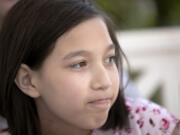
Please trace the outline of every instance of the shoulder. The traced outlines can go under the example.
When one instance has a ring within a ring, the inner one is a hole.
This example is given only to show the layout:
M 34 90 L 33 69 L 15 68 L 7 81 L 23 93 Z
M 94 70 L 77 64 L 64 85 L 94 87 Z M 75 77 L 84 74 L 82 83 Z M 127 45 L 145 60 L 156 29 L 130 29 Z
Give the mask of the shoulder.
M 152 102 L 141 98 L 135 99 L 126 98 L 126 103 L 130 113 L 129 116 L 130 127 L 128 130 L 128 132 L 138 132 L 142 134 L 143 135 L 152 135 L 156 134 L 167 135 L 171 135 L 178 121 L 178 120 L 175 116 L 170 113 L 164 108 Z

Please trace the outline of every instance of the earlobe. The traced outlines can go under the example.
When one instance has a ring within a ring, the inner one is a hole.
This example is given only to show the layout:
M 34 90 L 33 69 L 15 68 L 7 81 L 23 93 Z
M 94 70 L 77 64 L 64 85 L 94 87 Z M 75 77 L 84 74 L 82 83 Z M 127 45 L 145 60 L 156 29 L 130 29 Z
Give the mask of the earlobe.
M 33 98 L 36 98 L 40 96 L 39 91 L 37 89 L 35 82 L 33 81 L 34 77 L 33 72 L 27 65 L 23 64 L 22 63 L 18 71 L 15 79 L 15 83 L 20 90 L 27 95 Z

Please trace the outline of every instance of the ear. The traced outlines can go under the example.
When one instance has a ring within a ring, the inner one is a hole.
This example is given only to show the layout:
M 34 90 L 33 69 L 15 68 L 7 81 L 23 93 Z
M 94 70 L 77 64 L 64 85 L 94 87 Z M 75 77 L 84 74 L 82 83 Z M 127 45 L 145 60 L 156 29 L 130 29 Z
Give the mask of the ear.
M 36 79 L 34 73 L 34 71 L 27 66 L 28 65 L 22 64 L 21 65 L 17 73 L 15 80 L 15 82 L 19 89 L 24 93 L 29 96 L 33 98 L 36 98 L 40 96 L 39 92 L 36 86 L 36 81 L 35 81 Z

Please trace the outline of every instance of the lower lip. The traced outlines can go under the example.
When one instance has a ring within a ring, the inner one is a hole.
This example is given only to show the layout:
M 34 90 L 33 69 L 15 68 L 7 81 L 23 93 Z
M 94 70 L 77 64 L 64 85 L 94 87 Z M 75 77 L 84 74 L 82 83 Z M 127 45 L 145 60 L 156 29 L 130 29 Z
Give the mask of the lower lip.
M 94 108 L 98 109 L 105 110 L 109 108 L 110 108 L 111 104 L 111 100 L 109 99 L 101 99 L 103 100 L 98 100 L 91 102 L 89 102 L 89 105 Z

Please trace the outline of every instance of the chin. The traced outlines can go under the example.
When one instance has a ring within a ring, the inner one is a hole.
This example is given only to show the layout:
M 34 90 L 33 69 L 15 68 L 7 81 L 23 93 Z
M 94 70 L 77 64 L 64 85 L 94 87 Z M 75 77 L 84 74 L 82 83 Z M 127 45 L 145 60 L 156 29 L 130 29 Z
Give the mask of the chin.
M 96 129 L 100 128 L 104 125 L 107 120 L 107 117 L 103 118 L 102 117 L 97 119 L 96 119 L 89 121 L 88 120 L 88 125 L 86 125 L 87 127 L 85 128 L 90 129 Z
M 93 128 L 96 129 L 100 128 L 106 123 L 107 119 L 105 120 L 100 122 L 95 125 L 97 126 Z

